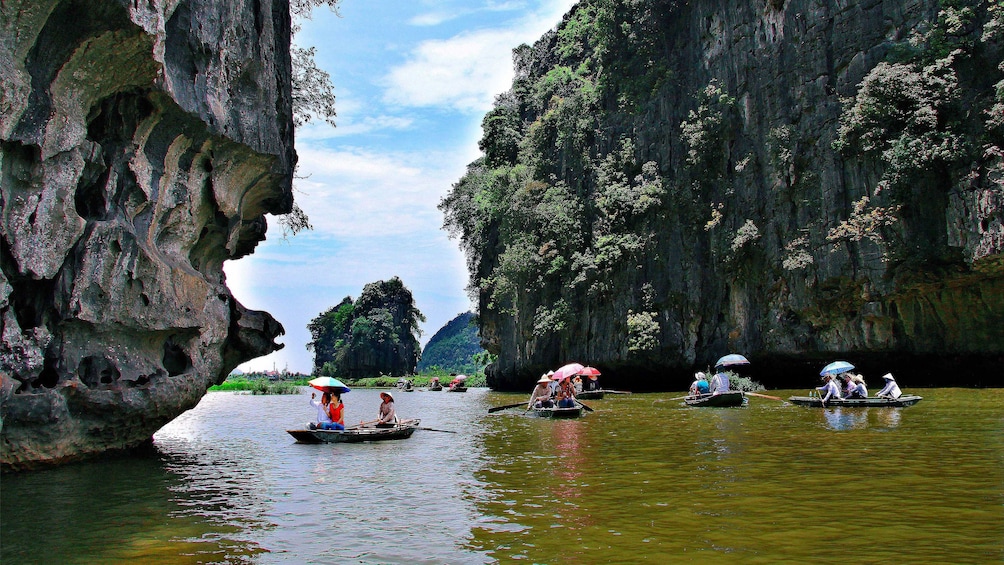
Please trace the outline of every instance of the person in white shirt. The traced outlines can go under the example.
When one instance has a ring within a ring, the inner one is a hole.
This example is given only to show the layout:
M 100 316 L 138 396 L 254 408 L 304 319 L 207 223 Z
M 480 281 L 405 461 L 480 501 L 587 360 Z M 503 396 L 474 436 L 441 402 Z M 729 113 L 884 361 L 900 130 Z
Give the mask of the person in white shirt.
M 841 399 L 841 394 L 839 386 L 835 383 L 836 379 L 833 375 L 827 375 L 822 378 L 827 382 L 822 386 L 815 389 L 820 391 L 822 403 L 824 406 L 826 402 L 832 398 Z
M 851 385 L 848 390 L 847 398 L 868 398 L 868 393 L 862 375 L 852 375 L 849 380 Z
M 711 392 L 715 395 L 727 392 L 729 391 L 729 378 L 727 373 L 723 372 L 719 372 L 713 376 L 710 382 L 710 386 Z
M 876 394 L 877 397 L 881 397 L 897 399 L 902 395 L 901 391 L 893 376 L 888 373 L 882 377 L 886 382 L 885 387 Z

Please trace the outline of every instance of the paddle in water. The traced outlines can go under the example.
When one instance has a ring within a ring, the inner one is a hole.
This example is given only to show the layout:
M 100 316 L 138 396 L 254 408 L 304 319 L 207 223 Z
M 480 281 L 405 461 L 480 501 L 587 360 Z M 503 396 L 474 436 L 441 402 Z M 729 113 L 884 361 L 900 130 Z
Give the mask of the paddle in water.
M 451 433 L 457 433 L 456 431 L 446 430 L 437 429 L 425 427 L 417 427 L 416 429 L 420 430 L 424 430 L 436 432 Z
M 513 408 L 521 406 L 525 406 L 526 402 L 521 402 L 513 404 L 508 405 L 493 407 L 488 409 L 488 412 L 491 413 L 499 411 L 506 409 Z
M 746 395 L 750 396 L 754 396 L 766 398 L 774 400 L 784 401 L 782 400 L 785 400 L 779 397 L 768 395 L 752 392 L 745 392 Z

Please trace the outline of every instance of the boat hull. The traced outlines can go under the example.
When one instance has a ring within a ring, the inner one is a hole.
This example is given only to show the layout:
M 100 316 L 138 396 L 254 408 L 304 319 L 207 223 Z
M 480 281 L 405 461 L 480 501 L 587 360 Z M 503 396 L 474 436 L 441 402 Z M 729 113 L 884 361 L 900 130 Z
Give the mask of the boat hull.
M 467 391 L 467 387 L 455 386 L 457 387 L 453 387 L 447 388 L 448 393 L 449 392 L 465 392 Z
M 555 407 L 551 408 L 533 408 L 529 411 L 534 416 L 543 418 L 564 419 L 577 418 L 582 415 L 583 409 L 580 405 L 572 408 L 559 408 Z
M 576 398 L 582 400 L 591 400 L 602 399 L 605 393 L 601 390 L 596 390 L 592 391 L 587 391 L 577 392 L 575 395 Z
M 687 397 L 684 400 L 687 405 L 698 407 L 739 407 L 743 405 L 745 401 L 745 396 L 742 391 L 730 391 L 725 393 L 700 395 Z
M 298 443 L 318 444 L 323 443 L 356 443 L 405 439 L 411 437 L 420 422 L 419 418 L 400 421 L 398 425 L 392 428 L 358 427 L 347 428 L 346 430 L 330 430 L 310 429 L 288 430 L 286 431 L 296 439 Z
M 914 395 L 904 395 L 897 399 L 881 398 L 875 397 L 856 399 L 831 399 L 826 402 L 825 407 L 904 407 L 911 406 L 922 400 L 922 397 Z M 791 396 L 788 401 L 796 405 L 808 407 L 824 407 L 820 398 L 816 397 L 796 396 Z

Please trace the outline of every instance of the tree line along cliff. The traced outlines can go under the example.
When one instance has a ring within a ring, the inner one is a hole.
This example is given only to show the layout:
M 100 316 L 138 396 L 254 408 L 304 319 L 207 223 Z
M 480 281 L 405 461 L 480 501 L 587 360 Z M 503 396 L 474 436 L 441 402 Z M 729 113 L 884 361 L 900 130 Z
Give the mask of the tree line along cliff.
M 706 367 L 726 352 L 742 352 L 752 359 L 751 373 L 766 385 L 802 385 L 828 360 L 848 357 L 866 372 L 908 371 L 911 384 L 1004 384 L 990 369 L 1004 360 L 1004 216 L 1004 72 L 1001 68 L 1002 9 L 997 2 L 936 0 L 697 2 L 665 0 L 582 0 L 552 32 L 514 51 L 515 79 L 483 119 L 482 153 L 441 203 L 446 226 L 467 255 L 471 289 L 477 295 L 483 346 L 500 357 L 489 370 L 490 386 L 523 389 L 542 371 L 573 359 L 597 366 L 613 381 L 629 378 L 636 388 L 684 389 L 690 370 Z

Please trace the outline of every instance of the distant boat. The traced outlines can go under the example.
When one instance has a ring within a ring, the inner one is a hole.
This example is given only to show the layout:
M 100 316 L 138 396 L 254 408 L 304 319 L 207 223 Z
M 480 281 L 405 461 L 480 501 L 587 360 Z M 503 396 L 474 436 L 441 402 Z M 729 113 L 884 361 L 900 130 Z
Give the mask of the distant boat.
M 296 439 L 298 443 L 316 444 L 321 443 L 354 443 L 405 439 L 410 437 L 418 427 L 420 423 L 420 419 L 407 419 L 399 422 L 393 427 L 373 427 L 355 426 L 340 430 L 304 429 L 286 431 Z
M 466 386 L 458 385 L 454 385 L 456 386 L 451 386 L 447 388 L 448 393 L 449 392 L 464 392 L 468 391 Z
M 922 397 L 914 395 L 903 395 L 896 399 L 890 398 L 878 397 L 843 399 L 832 398 L 826 402 L 824 406 L 820 397 L 812 396 L 792 396 L 787 400 L 793 404 L 806 407 L 903 407 L 911 406 L 922 400 Z
M 685 397 L 684 401 L 688 406 L 703 407 L 739 407 L 743 405 L 746 400 L 745 396 L 742 391 L 729 391 L 724 393 L 714 394 L 704 394 Z
M 576 399 L 589 400 L 601 399 L 605 396 L 605 391 L 601 390 L 593 390 L 587 391 L 576 392 L 575 395 Z

